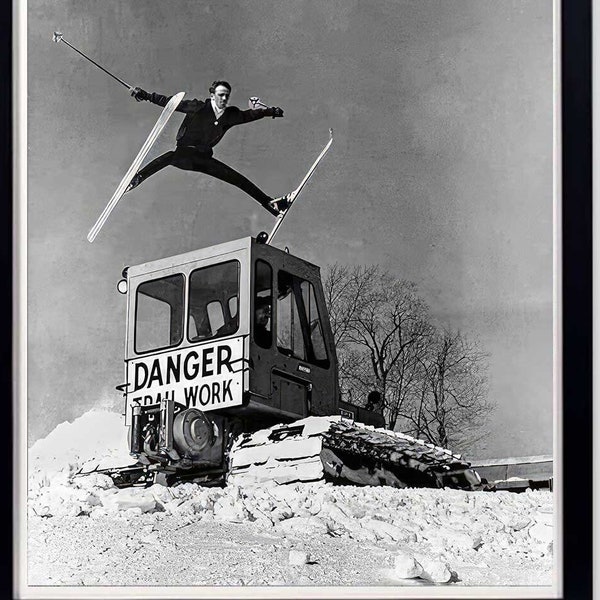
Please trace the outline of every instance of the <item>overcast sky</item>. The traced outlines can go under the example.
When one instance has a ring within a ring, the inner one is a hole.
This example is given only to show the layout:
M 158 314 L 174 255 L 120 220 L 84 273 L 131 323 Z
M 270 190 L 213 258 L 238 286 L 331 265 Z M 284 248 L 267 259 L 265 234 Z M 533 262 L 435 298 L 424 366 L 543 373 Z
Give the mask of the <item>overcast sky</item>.
M 490 356 L 490 399 L 497 404 L 491 436 L 476 451 L 481 458 L 552 453 L 552 1 L 269 0 L 206 2 L 202 0 L 28 0 L 28 444 L 95 406 L 122 410 L 123 400 L 114 387 L 124 381 L 125 298 L 114 289 L 123 267 L 251 235 L 270 227 L 274 219 L 242 191 L 204 175 L 166 168 L 121 201 L 92 245 L 85 238 L 160 115 L 160 107 L 130 99 L 127 90 L 62 43 L 52 43 L 53 30 L 130 84 L 167 94 L 185 90 L 187 98 L 207 98 L 209 82 L 221 77 L 233 83 L 232 104 L 245 108 L 250 95 L 285 109 L 285 119 L 266 119 L 231 130 L 216 148 L 215 156 L 248 176 L 273 197 L 294 189 L 334 128 L 334 145 L 275 239 L 277 245 L 318 264 L 379 264 L 398 276 L 414 281 L 439 324 L 460 329 L 478 340 Z M 174 116 L 148 159 L 172 148 L 181 116 Z

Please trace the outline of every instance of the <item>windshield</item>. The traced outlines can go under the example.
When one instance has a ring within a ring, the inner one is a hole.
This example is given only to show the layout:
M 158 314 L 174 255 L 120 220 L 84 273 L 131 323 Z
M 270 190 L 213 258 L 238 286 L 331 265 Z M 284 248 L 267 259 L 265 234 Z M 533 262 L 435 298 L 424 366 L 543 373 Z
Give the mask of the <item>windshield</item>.
M 145 282 L 139 285 L 136 292 L 135 331 L 135 352 L 140 353 L 175 346 L 181 342 L 183 335 L 184 276 L 180 274 Z
M 192 272 L 190 276 L 189 299 L 188 339 L 192 342 L 226 336 L 234 334 L 239 329 L 239 281 L 240 263 L 236 260 L 201 268 Z

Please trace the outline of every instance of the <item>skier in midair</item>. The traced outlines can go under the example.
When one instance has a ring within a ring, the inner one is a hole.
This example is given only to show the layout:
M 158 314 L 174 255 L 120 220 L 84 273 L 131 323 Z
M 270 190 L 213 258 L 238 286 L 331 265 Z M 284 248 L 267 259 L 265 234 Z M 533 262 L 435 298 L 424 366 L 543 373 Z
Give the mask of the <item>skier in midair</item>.
M 176 149 L 165 153 L 155 159 L 136 173 L 125 192 L 132 190 L 153 174 L 170 164 L 181 169 L 205 173 L 238 187 L 253 198 L 270 213 L 276 216 L 283 212 L 290 203 L 286 196 L 274 199 L 265 193 L 247 178 L 227 165 L 213 158 L 213 148 L 231 127 L 250 122 L 269 116 L 273 118 L 283 117 L 283 110 L 278 107 L 260 108 L 241 110 L 237 107 L 228 105 L 232 87 L 227 81 L 218 80 L 213 82 L 209 89 L 210 97 L 205 100 L 182 100 L 176 110 L 186 115 L 176 136 Z M 171 97 L 155 93 L 149 93 L 138 87 L 130 89 L 131 95 L 138 101 L 149 101 L 164 108 Z

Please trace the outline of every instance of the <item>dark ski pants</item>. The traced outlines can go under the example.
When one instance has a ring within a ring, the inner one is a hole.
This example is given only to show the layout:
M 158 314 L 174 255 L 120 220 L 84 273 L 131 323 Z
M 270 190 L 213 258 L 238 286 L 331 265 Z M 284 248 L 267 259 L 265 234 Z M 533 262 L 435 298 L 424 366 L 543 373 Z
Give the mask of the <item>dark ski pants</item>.
M 152 175 L 167 166 L 171 165 L 183 170 L 201 172 L 226 182 L 239 188 L 252 197 L 263 206 L 267 205 L 273 199 L 245 177 L 230 167 L 212 157 L 212 153 L 201 152 L 192 147 L 179 147 L 175 150 L 167 152 L 156 158 L 138 172 L 135 178 L 135 187 Z

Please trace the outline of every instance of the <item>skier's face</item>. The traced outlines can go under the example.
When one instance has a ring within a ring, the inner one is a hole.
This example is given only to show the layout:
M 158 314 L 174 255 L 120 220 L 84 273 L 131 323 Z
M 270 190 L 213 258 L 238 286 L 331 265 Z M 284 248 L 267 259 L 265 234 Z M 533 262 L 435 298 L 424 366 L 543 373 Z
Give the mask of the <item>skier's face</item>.
M 230 91 L 224 86 L 217 86 L 214 93 L 211 93 L 211 99 L 213 99 L 219 109 L 222 109 L 226 107 L 229 99 Z

